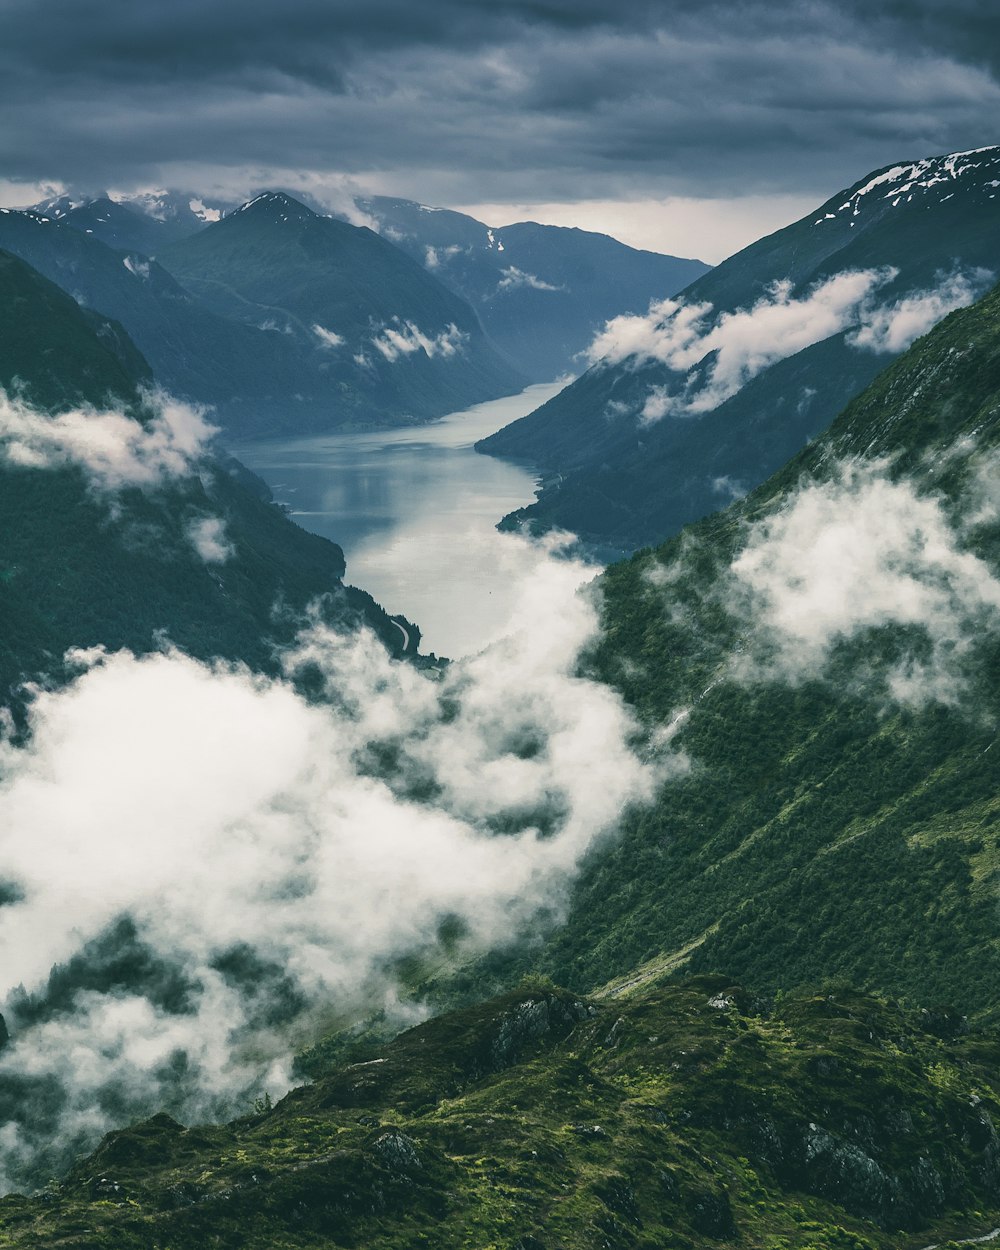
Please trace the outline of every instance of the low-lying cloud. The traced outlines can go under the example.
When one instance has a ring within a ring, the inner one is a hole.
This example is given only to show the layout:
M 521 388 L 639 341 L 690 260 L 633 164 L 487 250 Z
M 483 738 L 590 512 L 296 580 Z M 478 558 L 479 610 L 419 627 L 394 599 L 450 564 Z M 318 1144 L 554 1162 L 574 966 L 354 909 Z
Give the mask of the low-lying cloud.
M 804 484 L 779 511 L 752 526 L 745 545 L 731 566 L 730 602 L 748 624 L 748 643 L 733 669 L 744 678 L 795 682 L 822 676 L 835 645 L 882 626 L 915 627 L 923 644 L 888 673 L 889 692 L 897 701 L 958 703 L 965 689 L 963 662 L 984 630 L 1000 627 L 1000 582 L 986 563 L 965 547 L 965 526 L 953 522 L 943 497 L 921 493 L 909 479 L 891 480 L 886 462 L 844 464 L 830 480 Z
M 446 359 L 455 356 L 463 347 L 469 335 L 452 323 L 436 335 L 426 335 L 413 321 L 402 321 L 396 317 L 393 324 L 386 326 L 370 341 L 386 361 L 393 362 L 422 350 L 429 357 L 439 356 Z
M 531 273 L 523 271 L 512 265 L 500 271 L 502 275 L 498 287 L 498 292 L 507 292 L 518 289 L 525 288 L 541 291 L 552 292 L 564 290 L 562 286 L 552 284 Z
M 970 274 L 957 273 L 945 278 L 938 287 L 914 292 L 894 302 L 872 310 L 858 329 L 846 340 L 852 346 L 878 353 L 901 353 L 948 314 L 973 303 L 993 280 L 994 275 L 985 269 L 977 269 Z
M 344 337 L 334 331 L 328 329 L 317 323 L 312 326 L 313 331 L 322 346 L 328 348 L 336 348 L 344 345 L 346 341 Z
M 450 245 L 443 247 L 436 247 L 428 245 L 425 248 L 425 266 L 431 270 L 435 270 L 445 263 L 466 250 L 458 245 Z
M 609 321 L 587 349 L 589 363 L 610 365 L 660 363 L 679 376 L 674 380 L 650 388 L 638 416 L 645 425 L 669 416 L 695 416 L 715 409 L 771 365 L 848 329 L 848 345 L 871 352 L 900 353 L 948 313 L 975 301 L 994 276 L 982 269 L 941 277 L 936 287 L 913 291 L 897 300 L 879 304 L 876 293 L 899 275 L 893 267 L 843 271 L 796 296 L 790 281 L 774 281 L 765 295 L 750 307 L 716 314 L 709 302 L 686 304 L 681 298 L 655 302 L 645 316 L 623 315 Z
M 190 474 L 205 455 L 215 431 L 202 410 L 157 392 L 146 397 L 147 418 L 143 421 L 118 410 L 81 407 L 54 415 L 40 411 L 19 397 L 0 391 L 0 463 L 26 468 L 45 469 L 75 467 L 83 471 L 92 489 L 113 493 L 129 487 L 151 487 Z
M 220 517 L 206 516 L 192 521 L 187 528 L 188 538 L 195 551 L 206 564 L 223 563 L 233 555 L 234 549 L 227 535 L 225 523 Z
M 661 778 L 685 764 L 665 746 L 660 764 L 640 760 L 631 747 L 636 726 L 613 690 L 576 675 L 577 658 L 598 626 L 588 597 L 566 593 L 559 571 L 533 580 L 524 615 L 531 625 L 474 658 L 431 676 L 390 659 L 371 633 L 339 634 L 314 621 L 285 658 L 288 675 L 305 674 L 326 697 L 310 704 L 286 681 L 264 679 L 236 666 L 202 664 L 176 652 L 79 656 L 83 672 L 68 688 L 36 697 L 27 745 L 4 744 L 0 758 L 0 840 L 9 902 L 0 907 L 0 957 L 13 1042 L 0 1057 L 0 1079 L 13 1091 L 0 1132 L 0 1170 L 5 1188 L 36 1180 L 54 1140 L 67 1148 L 91 1142 L 112 1124 L 164 1106 L 183 1118 L 215 1117 L 248 1105 L 254 1093 L 280 1094 L 291 1082 L 290 1056 L 319 1016 L 394 1003 L 393 957 L 434 947 L 445 921 L 470 952 L 509 942 L 558 917 L 581 856 L 617 823 L 625 806 L 649 799 Z

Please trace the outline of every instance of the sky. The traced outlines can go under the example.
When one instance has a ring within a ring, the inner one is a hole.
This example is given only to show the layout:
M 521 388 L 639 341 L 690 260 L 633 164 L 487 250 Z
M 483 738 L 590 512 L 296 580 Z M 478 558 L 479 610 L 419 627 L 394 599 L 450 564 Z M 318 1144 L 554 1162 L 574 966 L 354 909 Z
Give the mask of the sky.
M 874 168 L 903 160 L 1000 141 L 1000 10 L 992 0 L 807 0 L 785 5 L 735 0 L 519 0 L 492 4 L 480 0 L 238 0 L 129 0 L 50 0 L 40 22 L 37 0 L 0 0 L 0 197 L 10 204 L 32 202 L 46 186 L 125 190 L 162 184 L 209 195 L 241 196 L 268 184 L 305 189 L 334 206 L 350 192 L 385 193 L 463 209 L 497 226 L 526 217 L 602 230 L 633 244 L 713 261 L 805 212 Z

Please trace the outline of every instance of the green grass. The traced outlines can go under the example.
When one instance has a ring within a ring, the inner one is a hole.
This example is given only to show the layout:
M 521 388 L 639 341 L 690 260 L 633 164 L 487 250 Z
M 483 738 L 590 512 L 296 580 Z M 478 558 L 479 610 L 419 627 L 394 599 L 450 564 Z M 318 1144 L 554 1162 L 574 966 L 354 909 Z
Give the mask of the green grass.
M 617 999 L 587 1000 L 541 984 L 420 1025 L 354 1065 L 334 1065 L 268 1111 L 222 1126 L 184 1128 L 165 1115 L 111 1135 L 61 1183 L 34 1198 L 12 1197 L 0 1202 L 0 1245 L 175 1250 L 191 1247 L 308 1248 L 332 1246 L 476 1248 L 691 1247 L 736 1242 L 743 1246 L 871 1250 L 918 1246 L 956 1231 L 979 1232 L 995 1221 L 1000 1152 L 988 1117 L 997 1115 L 999 1041 L 994 1034 L 966 1033 L 957 1018 L 913 1011 L 849 992 L 788 997 L 775 1006 L 717 978 L 702 978 Z

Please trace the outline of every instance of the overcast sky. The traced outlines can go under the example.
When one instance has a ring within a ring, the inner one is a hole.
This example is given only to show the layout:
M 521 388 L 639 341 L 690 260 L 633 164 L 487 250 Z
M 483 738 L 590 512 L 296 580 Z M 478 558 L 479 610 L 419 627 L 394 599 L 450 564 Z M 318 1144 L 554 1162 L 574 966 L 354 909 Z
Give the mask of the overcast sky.
M 902 159 L 1000 142 L 1000 7 L 995 0 L 927 0 L 760 3 L 756 0 L 524 0 L 518 3 L 440 0 L 50 0 L 0 0 L 0 189 L 8 203 L 31 201 L 39 184 L 127 189 L 158 184 L 240 195 L 264 185 L 300 186 L 332 202 L 350 188 L 470 209 L 494 224 L 528 216 L 604 230 L 634 243 L 714 261 L 760 234 L 797 217 L 870 169 Z

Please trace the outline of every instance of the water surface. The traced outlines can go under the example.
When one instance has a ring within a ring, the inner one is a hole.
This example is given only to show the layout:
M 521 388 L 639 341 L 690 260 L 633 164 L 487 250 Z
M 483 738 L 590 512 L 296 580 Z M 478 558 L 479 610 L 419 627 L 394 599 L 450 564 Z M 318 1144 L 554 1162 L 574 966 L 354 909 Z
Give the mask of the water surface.
M 364 433 L 342 433 L 243 444 L 232 448 L 234 454 L 267 481 L 278 501 L 288 505 L 297 523 L 342 545 L 348 564 L 347 580 L 370 592 L 391 613 L 401 613 L 421 627 L 422 650 L 455 657 L 472 653 L 505 631 L 518 598 L 521 583 L 540 558 L 524 540 L 496 533 L 495 524 L 505 514 L 533 501 L 539 477 L 527 469 L 475 453 L 473 443 L 539 406 L 565 386 L 565 382 L 531 386 L 519 394 L 481 404 L 427 425 Z

